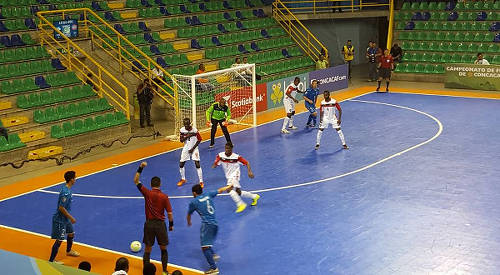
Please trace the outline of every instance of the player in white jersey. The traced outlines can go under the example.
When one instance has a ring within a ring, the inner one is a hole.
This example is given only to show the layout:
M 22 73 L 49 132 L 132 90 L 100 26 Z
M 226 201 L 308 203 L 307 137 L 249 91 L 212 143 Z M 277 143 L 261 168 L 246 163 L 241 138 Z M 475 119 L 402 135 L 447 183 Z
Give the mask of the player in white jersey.
M 200 134 L 196 128 L 192 127 L 191 123 L 189 118 L 184 118 L 183 123 L 184 127 L 180 128 L 180 141 L 184 143 L 184 146 L 182 150 L 180 162 L 179 166 L 180 170 L 181 180 L 176 185 L 181 186 L 186 182 L 184 165 L 187 160 L 193 160 L 195 164 L 200 184 L 203 188 L 203 181 L 202 170 L 200 164 L 200 158 L 198 146 L 202 139 Z
M 293 117 L 295 113 L 295 105 L 299 101 L 295 98 L 297 93 L 304 93 L 297 88 L 300 83 L 300 78 L 295 76 L 294 82 L 288 86 L 284 96 L 283 102 L 286 113 L 283 124 L 282 129 L 280 133 L 287 134 L 291 133 L 286 128 L 293 130 L 297 129 L 297 127 L 293 125 Z
M 320 142 L 323 131 L 326 128 L 331 124 L 332 126 L 337 132 L 341 140 L 344 149 L 350 148 L 346 145 L 343 133 L 340 126 L 341 122 L 342 111 L 340 106 L 335 99 L 330 98 L 330 91 L 324 91 L 324 99 L 321 103 L 320 108 L 320 121 L 319 130 L 317 134 L 317 140 L 315 148 L 317 150 L 320 146 Z M 336 110 L 338 110 L 339 115 L 337 119 L 336 115 Z
M 244 165 L 248 167 L 247 168 L 249 178 L 254 178 L 249 162 L 239 155 L 232 152 L 234 146 L 230 143 L 226 143 L 225 147 L 225 151 L 218 154 L 212 168 L 216 168 L 218 165 L 222 165 L 227 181 L 227 186 L 231 186 L 227 191 L 237 206 L 236 213 L 242 212 L 247 206 L 240 197 L 244 197 L 252 199 L 253 201 L 251 205 L 255 206 L 260 197 L 258 194 L 254 194 L 250 192 L 241 190 L 240 179 L 240 165 Z

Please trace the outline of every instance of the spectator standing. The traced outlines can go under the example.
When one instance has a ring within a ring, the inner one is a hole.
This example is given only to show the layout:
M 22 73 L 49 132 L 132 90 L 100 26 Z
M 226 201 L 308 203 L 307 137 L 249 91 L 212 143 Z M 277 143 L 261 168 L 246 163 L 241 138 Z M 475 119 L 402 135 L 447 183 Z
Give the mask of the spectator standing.
M 86 261 L 83 261 L 79 264 L 78 269 L 83 270 L 90 272 L 91 270 L 91 265 L 90 263 Z
M 319 57 L 319 58 L 316 62 L 316 70 L 325 69 L 328 67 L 329 67 L 328 61 L 326 60 L 324 55 L 322 53 Z
M 244 76 L 246 79 L 250 79 L 247 81 L 251 82 L 252 74 L 251 70 L 247 68 L 244 72 Z M 243 57 L 243 65 L 249 65 L 247 57 Z M 256 81 L 261 80 L 261 76 L 256 73 L 255 75 Z M 246 77 L 249 76 L 249 78 Z
M 114 275 L 127 275 L 127 274 L 129 270 L 129 263 L 128 259 L 124 257 L 121 257 L 116 261 L 115 266 L 114 273 L 111 274 Z
M 390 53 L 394 60 L 394 62 L 398 62 L 398 63 L 402 61 L 403 52 L 402 50 L 397 43 L 395 44 L 394 44 L 390 51 Z
M 390 52 L 387 48 L 384 52 L 384 54 L 380 59 L 380 66 L 379 73 L 378 86 L 376 90 L 378 93 L 379 91 L 382 79 L 386 79 L 386 92 L 389 92 L 389 85 L 391 76 L 391 72 L 394 68 L 394 64 L 392 56 L 391 57 Z
M 211 149 L 214 145 L 215 140 L 215 136 L 217 129 L 217 125 L 219 124 L 224 135 L 227 143 L 232 143 L 227 127 L 228 123 L 231 118 L 231 112 L 229 107 L 227 106 L 226 101 L 222 96 L 218 102 L 213 103 L 206 112 L 207 126 L 211 127 L 211 141 L 209 146 Z
M 342 49 L 342 53 L 344 56 L 344 62 L 348 64 L 348 74 L 350 80 L 352 76 L 351 72 L 352 68 L 352 62 L 354 58 L 354 54 L 355 50 L 351 40 L 347 40 L 346 46 L 345 44 Z
M 139 84 L 137 91 L 137 98 L 139 103 L 140 121 L 140 127 L 144 129 L 144 121 L 146 120 L 148 126 L 154 126 L 151 122 L 151 108 L 152 102 L 154 95 L 151 84 L 149 79 L 145 79 L 143 83 Z
M 368 60 L 369 73 L 369 77 L 368 81 L 371 82 L 371 81 L 375 81 L 378 79 L 377 70 L 377 60 L 376 56 L 377 52 L 376 43 L 372 41 L 370 41 L 366 53 L 366 57 Z
M 484 58 L 482 53 L 478 53 L 477 55 L 477 59 L 474 62 L 474 64 L 479 65 L 490 65 L 490 63 L 485 59 Z

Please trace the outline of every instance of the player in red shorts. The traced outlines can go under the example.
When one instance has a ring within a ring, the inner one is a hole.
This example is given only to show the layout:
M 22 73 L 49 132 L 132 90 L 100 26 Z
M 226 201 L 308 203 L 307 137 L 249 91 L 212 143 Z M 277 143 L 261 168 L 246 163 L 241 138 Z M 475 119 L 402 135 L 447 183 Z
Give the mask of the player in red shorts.
M 386 80 L 386 92 L 389 92 L 389 85 L 391 76 L 391 72 L 394 68 L 394 63 L 393 58 L 390 54 L 390 52 L 387 48 L 384 52 L 384 55 L 380 57 L 379 62 L 379 71 L 378 86 L 376 90 L 378 93 L 380 88 L 380 86 L 383 78 Z

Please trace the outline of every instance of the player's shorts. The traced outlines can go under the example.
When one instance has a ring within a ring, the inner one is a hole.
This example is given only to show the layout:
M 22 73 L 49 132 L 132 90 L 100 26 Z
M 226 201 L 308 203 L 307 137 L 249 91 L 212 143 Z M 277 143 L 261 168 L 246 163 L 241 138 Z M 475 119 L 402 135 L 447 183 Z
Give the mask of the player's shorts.
M 158 243 L 158 244 L 162 246 L 167 245 L 169 243 L 167 230 L 166 226 L 165 221 L 159 220 L 147 220 L 144 224 L 143 243 L 147 246 L 153 246 L 155 242 L 155 238 Z
M 200 233 L 200 237 L 201 247 L 209 247 L 213 246 L 213 244 L 216 238 L 218 230 L 218 226 L 213 224 L 203 223 L 201 224 Z
M 306 102 L 305 105 L 306 108 L 311 114 L 316 112 L 316 106 L 312 104 Z
M 340 129 L 340 125 L 339 125 L 337 120 L 322 120 L 319 126 L 320 129 L 325 129 L 329 127 L 329 125 L 332 125 L 332 128 L 336 129 Z
M 74 233 L 73 227 L 71 222 L 62 222 L 53 220 L 52 224 L 52 228 L 51 237 L 52 239 L 61 240 L 61 241 L 66 239 L 66 235 L 69 234 Z
M 379 68 L 379 78 L 390 79 L 391 77 L 391 69 L 387 68 Z
M 295 111 L 295 102 L 293 100 L 289 99 L 284 99 L 283 102 L 286 113 L 291 113 Z
M 227 185 L 233 186 L 235 188 L 241 188 L 240 181 L 239 183 L 239 178 L 231 178 L 227 180 Z
M 199 151 L 197 146 L 193 151 L 192 155 L 188 153 L 189 149 L 185 148 L 182 150 L 180 162 L 185 162 L 189 160 L 198 161 L 200 161 L 200 156 Z

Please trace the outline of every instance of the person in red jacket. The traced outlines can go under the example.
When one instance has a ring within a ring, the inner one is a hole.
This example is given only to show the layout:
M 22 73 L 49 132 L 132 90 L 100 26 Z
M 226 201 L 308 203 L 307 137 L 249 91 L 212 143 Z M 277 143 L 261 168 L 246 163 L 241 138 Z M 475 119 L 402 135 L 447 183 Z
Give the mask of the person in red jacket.
M 384 55 L 380 57 L 379 62 L 379 71 L 378 86 L 376 90 L 378 93 L 380 88 L 380 86 L 383 78 L 386 80 L 386 92 L 389 92 L 389 85 L 391 76 L 391 72 L 394 68 L 394 63 L 393 58 L 390 54 L 390 52 L 387 48 L 384 52 Z

